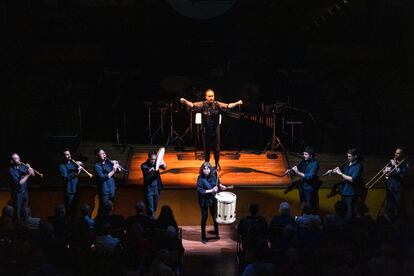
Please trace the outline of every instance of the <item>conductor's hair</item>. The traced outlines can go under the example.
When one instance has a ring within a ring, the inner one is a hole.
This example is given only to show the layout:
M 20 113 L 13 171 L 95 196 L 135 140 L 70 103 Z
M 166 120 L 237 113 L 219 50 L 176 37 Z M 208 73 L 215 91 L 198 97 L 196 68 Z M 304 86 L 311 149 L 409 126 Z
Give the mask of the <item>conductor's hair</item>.
M 347 150 L 347 153 L 352 155 L 353 156 L 358 156 L 358 150 L 355 148 L 351 148 Z
M 204 95 L 205 97 L 207 93 L 208 92 L 213 92 L 215 95 L 215 91 L 213 89 L 209 88 L 205 90 Z
M 304 152 L 306 152 L 313 157 L 315 156 L 315 151 L 313 147 L 309 146 L 307 146 L 306 148 L 305 146 Z

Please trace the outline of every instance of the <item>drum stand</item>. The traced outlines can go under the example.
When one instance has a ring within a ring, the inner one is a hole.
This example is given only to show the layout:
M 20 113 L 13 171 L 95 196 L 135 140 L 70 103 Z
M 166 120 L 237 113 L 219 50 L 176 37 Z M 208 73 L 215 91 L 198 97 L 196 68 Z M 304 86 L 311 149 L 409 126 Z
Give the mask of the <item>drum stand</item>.
M 188 133 L 192 133 L 192 126 L 193 120 L 192 116 L 192 111 L 190 111 L 190 123 L 188 127 L 184 132 L 182 135 L 179 135 L 177 131 L 174 130 L 173 123 L 173 110 L 172 103 L 170 103 L 170 141 L 173 142 L 177 140 L 178 140 L 176 147 L 179 149 L 183 149 L 184 148 L 183 143 L 184 145 L 184 138 Z
M 151 110 L 152 102 L 144 101 L 144 105 L 146 105 L 148 109 L 148 125 L 146 130 L 147 134 L 147 136 L 149 139 L 150 144 L 152 145 L 152 136 L 151 121 Z
M 160 125 L 154 132 L 151 137 L 151 139 L 156 136 L 158 136 L 162 139 L 163 139 L 165 135 L 164 130 L 164 124 L 165 112 L 167 111 L 168 107 L 168 106 L 166 107 L 161 107 L 159 108 L 160 112 Z
M 272 135 L 265 147 L 264 150 L 265 152 L 268 148 L 271 151 L 275 151 L 280 147 L 283 152 L 287 151 L 286 150 L 281 141 L 276 135 L 276 113 L 273 109 L 272 124 Z

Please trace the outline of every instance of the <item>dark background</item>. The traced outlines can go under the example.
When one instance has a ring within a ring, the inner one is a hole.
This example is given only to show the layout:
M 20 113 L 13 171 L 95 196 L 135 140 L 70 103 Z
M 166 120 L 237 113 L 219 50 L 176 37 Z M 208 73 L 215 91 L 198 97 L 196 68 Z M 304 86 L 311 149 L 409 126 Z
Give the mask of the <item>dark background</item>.
M 159 126 L 159 107 L 174 102 L 174 123 L 178 133 L 182 134 L 189 124 L 189 114 L 177 101 L 183 96 L 193 101 L 200 99 L 203 89 L 211 87 L 216 91 L 218 101 L 231 102 L 242 99 L 248 104 L 240 111 L 255 112 L 261 104 L 287 103 L 296 110 L 288 109 L 278 114 L 278 135 L 288 147 L 295 151 L 307 144 L 313 144 L 320 152 L 342 152 L 350 146 L 356 146 L 363 153 L 391 154 L 396 144 L 413 145 L 413 66 L 414 4 L 405 0 L 375 0 L 349 1 L 319 0 L 239 0 L 224 14 L 208 19 L 192 19 L 179 14 L 164 0 L 109 1 L 36 0 L 7 0 L 1 2 L 1 92 L 0 141 L 3 153 L 34 147 L 38 150 L 51 150 L 51 136 L 78 136 L 79 141 L 115 141 L 115 133 L 118 128 L 122 143 L 147 143 L 147 111 L 144 101 L 153 102 L 153 130 Z M 247 121 L 225 118 L 223 124 L 223 148 L 248 148 L 263 149 L 270 136 L 270 130 Z M 160 85 L 171 76 L 182 76 L 189 82 L 179 91 Z M 303 129 L 295 129 L 295 139 L 290 141 L 287 127 L 283 130 L 282 119 L 305 122 Z M 188 134 L 185 138 L 186 145 L 192 145 L 195 138 Z M 163 144 L 165 138 L 154 137 L 153 143 Z M 170 117 L 166 116 L 166 128 L 168 132 Z

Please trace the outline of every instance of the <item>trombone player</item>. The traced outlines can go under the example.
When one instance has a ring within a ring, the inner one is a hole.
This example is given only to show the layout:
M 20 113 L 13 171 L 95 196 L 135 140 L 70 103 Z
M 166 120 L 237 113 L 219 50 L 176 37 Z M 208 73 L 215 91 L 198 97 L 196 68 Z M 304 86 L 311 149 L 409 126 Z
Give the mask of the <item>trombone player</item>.
M 363 182 L 362 176 L 363 170 L 363 166 L 358 155 L 356 148 L 352 148 L 347 150 L 347 162 L 341 166 L 337 167 L 332 170 L 328 170 L 324 175 L 330 175 L 335 174 L 341 176 L 341 181 L 339 184 L 339 193 L 342 197 L 342 201 L 346 204 L 347 210 L 347 219 L 352 218 L 353 212 L 353 206 L 357 199 L 361 196 L 363 189 Z M 327 197 L 333 196 L 334 192 L 330 192 L 332 193 Z
M 63 161 L 59 165 L 59 171 L 61 176 L 63 180 L 65 192 L 64 193 L 64 200 L 67 213 L 69 218 L 74 218 L 76 213 L 78 197 L 78 188 L 77 188 L 79 180 L 78 175 L 81 173 L 83 164 L 81 162 L 77 162 L 73 161 L 70 150 L 66 148 L 62 152 L 63 157 Z
M 403 202 L 404 186 L 409 167 L 409 163 L 407 161 L 408 157 L 406 151 L 406 149 L 402 146 L 398 146 L 395 151 L 394 158 L 390 160 L 389 165 L 384 168 L 383 172 L 387 178 L 386 183 L 386 196 L 385 213 L 389 218 L 394 219 L 399 218 L 402 214 L 403 206 Z

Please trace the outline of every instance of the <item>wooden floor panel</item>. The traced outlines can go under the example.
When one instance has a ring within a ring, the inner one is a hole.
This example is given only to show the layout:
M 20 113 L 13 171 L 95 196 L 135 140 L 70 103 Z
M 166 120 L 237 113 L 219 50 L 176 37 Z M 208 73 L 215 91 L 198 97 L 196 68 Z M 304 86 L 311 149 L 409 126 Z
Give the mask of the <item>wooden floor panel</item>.
M 282 175 L 287 168 L 286 162 L 283 153 L 278 153 L 278 159 L 268 159 L 266 154 L 258 154 L 245 152 L 241 152 L 238 160 L 231 159 L 231 152 L 223 152 L 220 162 L 222 169 L 219 174 L 222 184 L 240 186 L 263 186 L 268 187 L 284 185 L 290 183 L 290 176 L 280 177 L 276 175 Z M 177 156 L 177 152 L 167 150 L 164 159 L 167 165 L 167 170 L 162 171 L 162 180 L 165 187 L 194 187 L 198 174 L 199 168 L 203 161 L 195 159 L 195 153 L 193 159 L 179 160 Z M 130 171 L 128 179 L 128 184 L 142 185 L 142 173 L 140 167 L 147 157 L 146 152 L 135 152 L 130 163 Z

